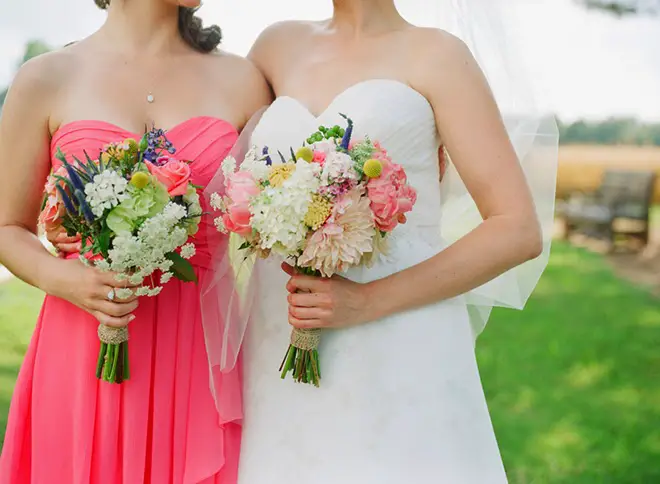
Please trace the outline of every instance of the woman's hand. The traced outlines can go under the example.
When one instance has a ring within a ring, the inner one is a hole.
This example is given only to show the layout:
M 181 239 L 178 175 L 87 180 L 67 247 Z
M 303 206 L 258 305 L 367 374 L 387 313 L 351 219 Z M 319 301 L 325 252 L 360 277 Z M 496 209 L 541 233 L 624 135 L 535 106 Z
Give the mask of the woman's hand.
M 95 268 L 86 266 L 78 260 L 62 261 L 62 268 L 58 275 L 53 278 L 52 285 L 53 289 L 50 293 L 68 301 L 92 315 L 102 324 L 113 327 L 126 327 L 135 317 L 133 313 L 138 306 L 138 298 L 134 293 L 129 297 L 121 299 L 116 295 L 116 291 L 120 289 L 138 287 L 127 282 L 129 281 L 117 281 L 115 272 L 103 272 Z
M 81 237 L 78 235 L 71 237 L 68 236 L 66 230 L 59 226 L 58 228 L 46 231 L 46 238 L 57 250 L 59 254 L 67 254 L 79 252 L 81 249 Z
M 291 276 L 287 284 L 289 308 L 289 323 L 293 326 L 299 328 L 338 328 L 358 325 L 376 319 L 373 309 L 373 303 L 367 294 L 368 286 L 364 284 L 355 283 L 339 276 L 325 278 L 303 275 L 296 272 L 294 268 L 285 263 L 281 266 L 285 272 Z

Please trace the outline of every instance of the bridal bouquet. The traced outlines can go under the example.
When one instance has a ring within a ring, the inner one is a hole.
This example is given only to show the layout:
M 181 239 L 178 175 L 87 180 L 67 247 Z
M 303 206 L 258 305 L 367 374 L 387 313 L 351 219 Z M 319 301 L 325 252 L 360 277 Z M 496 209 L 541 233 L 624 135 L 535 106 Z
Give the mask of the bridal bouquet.
M 45 198 L 39 220 L 42 225 L 48 228 L 63 227 L 71 237 L 78 233 L 82 239 L 81 260 L 102 270 L 117 272 L 119 280 L 140 286 L 136 289 L 118 289 L 108 294 L 108 299 L 127 298 L 134 294 L 141 296 L 156 296 L 172 276 L 184 281 L 195 281 L 196 277 L 191 265 L 187 260 L 195 254 L 195 245 L 186 241 L 197 231 L 202 213 L 197 187 L 190 182 L 191 170 L 189 164 L 174 157 L 175 149 L 160 129 L 154 129 L 147 132 L 139 142 L 132 139 L 106 146 L 95 160 L 86 154 L 83 160 L 74 157 L 70 161 L 58 148 L 57 157 L 63 164 L 49 176 L 45 188 Z M 127 328 L 115 328 L 99 325 L 98 332 L 101 345 L 96 371 L 97 378 L 113 383 L 119 383 L 129 378 Z
M 236 159 L 229 157 L 223 163 L 225 194 L 211 194 L 211 205 L 221 213 L 214 221 L 219 231 L 238 234 L 243 240 L 241 248 L 265 258 L 275 254 L 287 259 L 303 274 L 330 277 L 351 267 L 370 264 L 385 248 L 388 234 L 406 220 L 405 214 L 411 210 L 416 200 L 416 191 L 409 185 L 403 168 L 392 161 L 379 143 L 368 139 L 352 142 L 353 122 L 345 116 L 347 128 L 322 126 L 308 138 L 303 146 L 287 154 L 271 153 L 268 147 L 250 149 L 238 169 Z M 317 329 L 293 329 L 290 344 L 280 368 L 282 379 L 290 372 L 296 381 L 319 386 L 321 375 L 318 353 L 321 331 Z

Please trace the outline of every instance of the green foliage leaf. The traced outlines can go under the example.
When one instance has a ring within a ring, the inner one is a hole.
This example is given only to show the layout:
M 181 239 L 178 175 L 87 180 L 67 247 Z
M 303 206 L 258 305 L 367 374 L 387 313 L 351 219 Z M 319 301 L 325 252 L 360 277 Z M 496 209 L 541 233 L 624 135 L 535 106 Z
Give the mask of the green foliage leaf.
M 198 281 L 197 276 L 191 264 L 177 253 L 170 253 L 166 255 L 167 259 L 173 262 L 171 270 L 175 277 L 184 282 L 192 282 L 197 283 Z

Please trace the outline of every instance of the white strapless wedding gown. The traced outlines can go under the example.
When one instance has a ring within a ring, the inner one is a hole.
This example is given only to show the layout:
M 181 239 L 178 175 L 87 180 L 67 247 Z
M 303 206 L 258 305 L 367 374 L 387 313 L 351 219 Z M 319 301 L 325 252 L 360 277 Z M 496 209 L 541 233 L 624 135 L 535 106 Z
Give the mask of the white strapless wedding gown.
M 278 369 L 289 342 L 285 285 L 287 278 L 275 262 L 266 262 L 259 276 L 259 307 L 245 336 L 245 421 L 239 476 L 239 484 L 497 484 L 507 482 L 479 378 L 467 309 L 461 298 L 449 300 L 358 327 L 324 332 L 320 351 L 322 374 L 321 388 L 281 380 Z M 389 255 L 370 269 L 355 269 L 344 275 L 355 281 L 366 282 L 386 276 L 423 261 L 442 250 L 439 229 L 441 212 L 437 138 L 433 109 L 423 96 L 405 84 L 387 80 L 370 80 L 353 86 L 341 93 L 319 117 L 314 117 L 303 104 L 289 97 L 281 97 L 267 110 L 252 136 L 254 143 L 289 152 L 289 146 L 298 146 L 320 125 L 343 124 L 339 113 L 347 114 L 355 121 L 355 136 L 379 140 L 395 161 L 403 165 L 419 196 L 407 223 L 392 233 Z

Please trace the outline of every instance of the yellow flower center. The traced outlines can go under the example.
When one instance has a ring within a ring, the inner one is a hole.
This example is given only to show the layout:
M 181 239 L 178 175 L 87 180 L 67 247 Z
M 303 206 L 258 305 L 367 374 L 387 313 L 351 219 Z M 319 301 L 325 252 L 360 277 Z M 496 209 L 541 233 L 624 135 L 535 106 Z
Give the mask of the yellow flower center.
M 304 219 L 305 224 L 314 230 L 316 230 L 325 223 L 332 211 L 332 204 L 328 200 L 317 194 L 314 194 L 311 202 L 308 208 L 308 211 Z
M 377 178 L 381 175 L 382 171 L 382 164 L 379 160 L 375 159 L 369 159 L 364 163 L 363 170 L 365 175 L 370 178 Z
M 313 150 L 309 147 L 306 146 L 301 148 L 295 153 L 296 159 L 302 159 L 308 162 L 312 162 L 314 155 Z
M 269 181 L 272 187 L 279 187 L 283 184 L 285 180 L 289 178 L 295 169 L 295 165 L 290 163 L 284 164 L 274 165 L 271 170 L 269 177 Z
M 124 145 L 129 149 L 127 151 L 131 154 L 136 154 L 138 151 L 138 144 L 136 140 L 132 138 L 129 138 L 124 141 Z
M 150 180 L 150 176 L 146 173 L 142 172 L 137 172 L 132 175 L 130 182 L 132 185 L 139 189 L 145 188 L 148 184 Z

